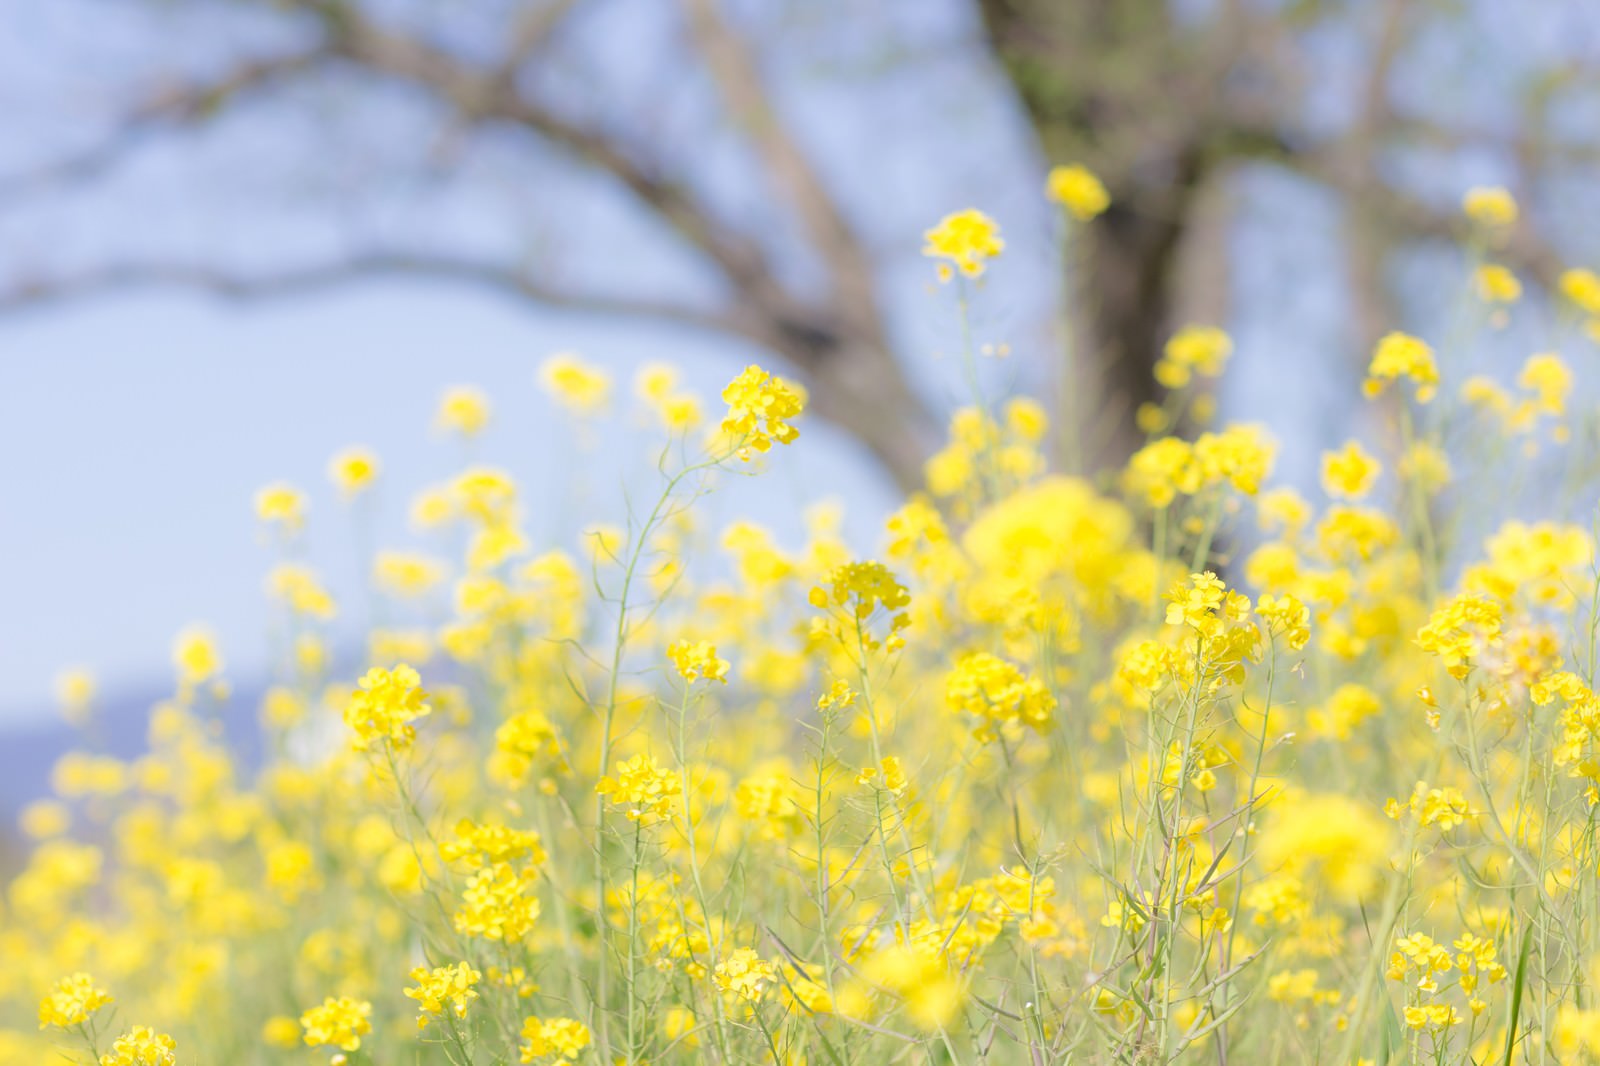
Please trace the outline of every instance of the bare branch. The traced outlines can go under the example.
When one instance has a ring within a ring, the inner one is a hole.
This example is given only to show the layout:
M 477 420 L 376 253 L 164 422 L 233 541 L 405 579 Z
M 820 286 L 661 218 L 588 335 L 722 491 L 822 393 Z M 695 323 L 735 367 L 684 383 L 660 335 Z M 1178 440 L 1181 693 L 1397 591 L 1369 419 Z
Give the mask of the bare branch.
M 239 96 L 305 70 L 327 57 L 325 52 L 313 51 L 243 63 L 218 80 L 196 85 L 170 86 L 158 89 L 112 125 L 112 132 L 100 143 L 74 155 L 23 172 L 0 176 L 0 197 L 14 197 L 35 192 L 43 188 L 92 180 L 110 171 L 133 149 L 160 131 L 202 121 Z
M 873 274 L 868 258 L 848 220 L 820 176 L 787 129 L 772 102 L 749 45 L 725 22 L 717 8 L 717 0 L 682 0 L 690 29 L 726 106 L 743 132 L 751 139 L 767 171 L 795 207 L 812 242 L 833 275 L 835 303 L 850 310 L 853 327 L 873 329 L 877 320 L 873 303 Z
M 533 1 L 518 14 L 512 28 L 511 42 L 501 63 L 499 77 L 509 84 L 513 82 L 519 69 L 537 53 L 578 5 L 579 0 L 551 0 L 544 2 Z
M 370 279 L 415 277 L 459 281 L 482 285 L 555 308 L 587 313 L 644 317 L 752 337 L 759 335 L 758 325 L 749 318 L 679 303 L 561 289 L 510 265 L 429 253 L 377 252 L 332 262 L 272 273 L 235 273 L 204 264 L 142 263 L 113 264 L 54 278 L 25 279 L 0 292 L 0 312 L 39 307 L 74 299 L 123 291 L 174 286 L 198 289 L 229 300 L 255 300 L 277 298 Z
M 479 70 L 427 42 L 396 34 L 343 7 L 329 25 L 334 50 L 357 64 L 391 77 L 425 87 L 467 117 L 502 121 L 530 129 L 614 177 L 630 192 L 721 268 L 734 287 L 747 297 L 780 304 L 788 299 L 777 286 L 758 246 L 721 224 L 687 187 L 653 172 L 605 135 L 572 122 L 527 99 L 493 73 Z

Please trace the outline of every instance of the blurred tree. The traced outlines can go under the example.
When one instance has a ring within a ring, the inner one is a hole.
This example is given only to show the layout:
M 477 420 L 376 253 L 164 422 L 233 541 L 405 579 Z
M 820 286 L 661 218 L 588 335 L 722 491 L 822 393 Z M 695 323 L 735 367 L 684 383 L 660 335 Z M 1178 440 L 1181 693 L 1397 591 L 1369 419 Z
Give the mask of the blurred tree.
M 1397 104 L 1396 80 L 1412 43 L 1432 37 L 1465 51 L 1483 30 L 1470 24 L 1468 5 L 1420 4 L 1408 0 L 1178 3 L 1171 0 L 978 0 L 987 33 L 1033 122 L 1044 155 L 1054 162 L 1084 161 L 1109 188 L 1113 205 L 1093 226 L 1067 298 L 1075 313 L 1079 393 L 1092 398 L 1084 410 L 1106 412 L 1110 423 L 1086 427 L 1103 460 L 1126 454 L 1132 409 L 1159 398 L 1152 370 L 1167 336 L 1188 320 L 1225 325 L 1230 311 L 1225 277 L 1230 229 L 1222 217 L 1233 184 L 1247 165 L 1282 168 L 1336 195 L 1343 208 L 1352 365 L 1383 333 L 1400 325 L 1385 270 L 1391 252 L 1417 239 L 1467 240 L 1457 189 L 1431 199 L 1395 154 L 1484 151 L 1514 167 L 1518 196 L 1526 196 L 1558 166 L 1594 159 L 1599 142 L 1587 134 L 1565 140 L 1550 130 L 1552 115 L 1578 91 L 1594 92 L 1600 67 L 1588 61 L 1523 70 L 1508 124 L 1421 99 Z M 1499 254 L 1548 287 L 1560 269 L 1560 258 L 1526 218 Z M 1356 75 L 1343 81 L 1314 79 L 1316 48 L 1326 51 L 1353 46 Z M 1507 73 L 1526 60 L 1490 40 L 1487 51 Z
M 349 77 L 398 89 L 446 117 L 432 167 L 449 168 L 452 143 L 480 133 L 511 133 L 534 143 L 518 181 L 537 186 L 541 154 L 553 149 L 621 191 L 677 240 L 708 284 L 683 296 L 631 290 L 607 278 L 579 283 L 534 254 L 494 254 L 383 235 L 327 242 L 348 249 L 290 268 L 261 269 L 167 256 L 97 262 L 69 270 L 11 272 L 0 306 L 20 306 L 137 284 L 186 284 L 237 297 L 302 291 L 378 274 L 464 279 L 548 305 L 676 321 L 744 338 L 779 355 L 811 386 L 814 410 L 859 437 L 903 487 L 916 484 L 936 431 L 934 416 L 895 351 L 878 288 L 881 263 L 774 101 L 756 45 L 719 0 L 676 0 L 673 31 L 693 57 L 681 76 L 702 81 L 763 193 L 761 213 L 728 209 L 715 166 L 653 119 L 648 99 L 601 103 L 565 33 L 601 5 L 570 0 L 477 0 L 473 4 L 416 5 L 357 0 L 185 0 L 176 7 L 208 10 L 245 28 L 206 43 L 199 71 L 114 90 L 133 102 L 98 145 L 39 169 L 0 179 L 0 196 L 104 175 L 154 134 L 196 131 L 271 94 Z M 1085 162 L 1103 174 L 1115 201 L 1074 258 L 1075 367 L 1068 421 L 1092 461 L 1112 463 L 1128 451 L 1132 410 L 1151 395 L 1150 369 L 1168 332 L 1187 318 L 1227 318 L 1221 267 L 1228 259 L 1217 193 L 1246 161 L 1290 168 L 1338 192 L 1347 201 L 1353 335 L 1363 345 L 1395 319 L 1384 305 L 1383 258 L 1401 238 L 1457 236 L 1455 212 L 1386 180 L 1380 157 L 1394 144 L 1493 142 L 1509 152 L 1530 182 L 1554 150 L 1573 147 L 1546 134 L 1544 118 L 1562 89 L 1593 72 L 1580 67 L 1543 71 L 1528 79 L 1524 128 L 1459 128 L 1393 107 L 1392 73 L 1410 35 L 1449 16 L 1403 0 L 1367 4 L 1305 1 L 1274 7 L 1228 0 L 1204 6 L 1161 0 L 979 0 L 974 27 L 1007 70 L 1048 160 Z M 1306 50 L 1333 25 L 1364 36 L 1364 72 L 1347 122 L 1318 124 L 1305 77 Z M 1525 225 L 1511 251 L 1514 260 L 1548 278 L 1557 258 Z M 308 110 L 327 107 L 315 92 L 296 98 Z

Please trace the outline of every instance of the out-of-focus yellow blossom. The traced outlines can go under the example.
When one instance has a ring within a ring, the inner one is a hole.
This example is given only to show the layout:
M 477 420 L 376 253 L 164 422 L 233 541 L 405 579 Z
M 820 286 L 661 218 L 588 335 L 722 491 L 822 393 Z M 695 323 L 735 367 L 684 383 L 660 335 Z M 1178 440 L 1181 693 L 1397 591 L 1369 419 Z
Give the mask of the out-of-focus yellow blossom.
M 25 806 L 18 817 L 18 825 L 25 834 L 37 840 L 43 840 L 61 836 L 71 827 L 71 812 L 64 804 L 51 800 L 39 800 Z
M 1190 325 L 1181 329 L 1168 340 L 1154 370 L 1157 381 L 1169 388 L 1182 388 L 1188 384 L 1193 373 L 1207 378 L 1220 376 L 1233 349 L 1233 342 L 1226 332 L 1214 326 Z
M 639 369 L 634 378 L 634 390 L 637 396 L 646 403 L 662 426 L 673 432 L 686 431 L 701 423 L 702 413 L 699 399 L 692 394 L 681 391 L 679 387 L 679 375 L 676 367 L 663 363 L 649 363 Z
M 1364 497 L 1370 490 L 1382 471 L 1382 465 L 1375 457 L 1365 451 L 1357 441 L 1351 440 L 1346 443 L 1342 450 L 1335 452 L 1324 452 L 1322 456 L 1322 482 L 1324 489 L 1331 497 L 1354 500 Z
M 1419 403 L 1427 404 L 1436 394 L 1439 378 L 1432 348 L 1420 339 L 1405 333 L 1391 332 L 1381 339 L 1375 349 L 1363 388 L 1369 398 L 1381 392 L 1386 382 L 1409 377 L 1416 385 L 1415 397 Z
M 388 594 L 402 598 L 414 598 L 425 594 L 437 586 L 444 578 L 446 569 L 442 562 L 429 556 L 413 552 L 383 551 L 378 553 L 373 566 L 373 581 Z
M 255 508 L 257 516 L 261 521 L 271 526 L 275 526 L 287 533 L 297 532 L 305 524 L 306 502 L 302 492 L 287 483 L 277 482 L 264 487 L 257 492 L 255 498 Z
M 1510 304 L 1516 302 L 1522 296 L 1522 287 L 1520 282 L 1509 268 L 1496 264 L 1485 264 L 1476 269 L 1474 276 L 1474 285 L 1480 299 L 1491 304 Z
M 899 1001 L 913 1025 L 923 1030 L 939 1030 L 951 1025 L 965 1001 L 965 993 L 960 981 L 937 958 L 916 949 L 894 944 L 872 954 L 859 968 L 859 980 L 846 988 L 839 1005 L 840 1012 L 852 1017 L 871 1017 L 873 1010 L 870 1001 L 876 992 L 886 993 Z
M 523 1041 L 520 1052 L 522 1063 L 527 1064 L 546 1056 L 576 1060 L 592 1040 L 592 1035 L 587 1027 L 577 1020 L 564 1017 L 545 1019 L 530 1016 L 523 1021 L 521 1033 Z
M 738 948 L 731 952 L 728 957 L 716 964 L 713 974 L 713 979 L 717 989 L 727 996 L 748 1002 L 754 1002 L 761 999 L 776 973 L 774 967 L 750 948 Z
M 347 500 L 364 492 L 375 483 L 381 472 L 381 463 L 375 452 L 365 446 L 351 446 L 340 451 L 329 460 L 328 473 L 330 480 Z
M 996 727 L 1011 722 L 1020 722 L 1039 732 L 1046 731 L 1056 706 L 1056 699 L 1038 679 L 1026 677 L 1016 666 L 986 652 L 972 652 L 962 657 L 947 677 L 945 687 L 947 704 L 952 711 L 973 715 L 980 723 L 976 731 L 981 739 L 992 739 Z
M 176 1043 L 171 1036 L 144 1026 L 135 1026 L 126 1033 L 115 1039 L 109 1052 L 101 1056 L 100 1066 L 176 1066 Z
M 547 392 L 563 406 L 577 415 L 586 416 L 598 413 L 608 403 L 612 385 L 611 376 L 601 369 L 585 362 L 573 353 L 559 353 L 549 357 L 541 364 L 539 372 L 540 381 Z
M 948 261 L 965 276 L 977 277 L 982 275 L 989 261 L 1001 254 L 1005 246 L 996 223 L 987 215 L 975 208 L 946 215 L 938 224 L 924 234 L 925 243 L 922 252 L 924 256 Z M 941 262 L 940 278 L 947 281 L 951 275 L 951 267 Z
M 668 656 L 680 677 L 690 683 L 702 680 L 726 683 L 730 663 L 717 657 L 715 646 L 705 641 L 677 641 L 668 648 Z
M 362 1045 L 362 1038 L 372 1032 L 371 1022 L 372 1004 L 364 1000 L 343 996 L 328 998 L 320 1005 L 304 1012 L 300 1019 L 305 1044 L 312 1047 L 325 1046 L 335 1047 L 347 1052 L 359 1050 Z
M 222 658 L 213 635 L 207 627 L 196 625 L 184 628 L 174 640 L 172 658 L 180 680 L 183 684 L 193 686 L 214 679 L 223 669 Z
M 1413 443 L 1402 456 L 1398 464 L 1398 471 L 1401 477 L 1416 485 L 1426 494 L 1436 494 L 1452 480 L 1452 469 L 1448 456 L 1441 448 L 1427 441 L 1419 440 Z
M 1463 196 L 1463 211 L 1471 221 L 1487 228 L 1501 228 L 1514 225 L 1518 218 L 1518 206 L 1510 191 L 1498 186 L 1476 186 L 1468 190 Z
M 1558 286 L 1562 295 L 1587 315 L 1600 316 L 1600 274 L 1585 268 L 1572 268 L 1563 272 L 1558 279 Z
M 274 568 L 267 577 L 266 585 L 269 593 L 272 597 L 285 603 L 296 614 L 324 620 L 334 617 L 336 607 L 332 597 L 309 568 L 296 563 L 283 563 Z
M 441 397 L 435 418 L 435 426 L 442 431 L 454 433 L 466 438 L 476 437 L 485 429 L 490 418 L 490 405 L 487 397 L 482 390 L 474 386 L 463 385 L 448 388 Z
M 267 1046 L 280 1049 L 294 1049 L 300 1045 L 302 1029 L 296 1018 L 284 1015 L 279 1015 L 268 1019 L 263 1026 L 260 1037 Z
M 38 1009 L 39 1028 L 54 1027 L 68 1029 L 84 1024 L 99 1009 L 113 1002 L 113 997 L 97 986 L 93 977 L 85 973 L 75 973 L 56 982 L 50 993 L 43 998 Z
M 1423 650 L 1441 658 L 1452 676 L 1464 678 L 1473 666 L 1500 638 L 1503 613 L 1501 605 L 1487 597 L 1475 595 L 1459 595 L 1435 610 L 1417 634 L 1416 642 Z
M 86 722 L 91 712 L 97 689 L 94 675 L 86 668 L 77 667 L 63 671 L 57 677 L 55 683 L 55 696 L 63 718 L 70 724 L 80 726 Z
M 1573 384 L 1572 372 L 1557 353 L 1541 353 L 1530 356 L 1524 363 L 1518 375 L 1517 386 L 1532 393 L 1539 412 L 1558 418 L 1565 413 L 1567 400 Z
M 1077 221 L 1089 221 L 1103 213 L 1110 205 L 1110 196 L 1100 179 L 1090 169 L 1078 164 L 1053 166 L 1047 177 L 1046 188 L 1048 198 L 1063 207 Z

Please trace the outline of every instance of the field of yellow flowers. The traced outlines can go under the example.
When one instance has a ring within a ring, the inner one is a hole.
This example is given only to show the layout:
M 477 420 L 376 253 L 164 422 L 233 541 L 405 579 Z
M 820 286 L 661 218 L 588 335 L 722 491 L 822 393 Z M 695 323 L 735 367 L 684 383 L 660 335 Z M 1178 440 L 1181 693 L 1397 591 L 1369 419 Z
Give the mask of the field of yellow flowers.
M 370 580 L 382 606 L 360 670 L 333 663 L 326 636 L 334 600 L 301 558 L 305 497 L 288 483 L 265 487 L 255 505 L 281 557 L 267 579 L 292 636 L 259 712 L 271 755 L 247 766 L 215 738 L 226 690 L 220 648 L 198 628 L 177 637 L 174 692 L 152 712 L 147 754 L 128 763 L 86 750 L 61 759 L 53 797 L 25 810 L 22 828 L 37 844 L 0 911 L 0 1061 L 135 1066 L 617 1064 L 1144 1063 L 1569 1063 L 1600 1056 L 1600 883 L 1596 870 L 1600 767 L 1592 428 L 1567 409 L 1574 373 L 1557 354 L 1536 354 L 1498 380 L 1453 375 L 1450 351 L 1392 332 L 1372 352 L 1365 386 L 1393 433 L 1326 452 L 1319 504 L 1273 482 L 1274 444 L 1258 426 L 1203 427 L 1232 343 L 1218 328 L 1188 327 L 1174 335 L 1156 372 L 1170 402 L 1137 412 L 1147 442 L 1121 471 L 1096 479 L 1052 471 L 1047 410 L 1030 398 L 972 399 L 927 467 L 927 487 L 888 517 L 877 558 L 854 558 L 826 520 L 795 546 L 750 523 L 704 530 L 695 505 L 798 449 L 804 390 L 752 365 L 710 406 L 661 365 L 640 372 L 635 393 L 660 426 L 659 489 L 627 528 L 597 533 L 577 552 L 529 542 L 516 483 L 482 462 L 416 497 L 412 518 L 437 550 L 377 552 Z M 1520 284 L 1492 254 L 1517 205 L 1502 190 L 1477 189 L 1464 202 L 1476 260 L 1465 305 L 1485 325 L 1512 309 Z M 926 251 L 963 310 L 1004 245 L 991 219 L 966 210 L 928 231 Z M 1563 523 L 1495 512 L 1504 494 L 1484 490 L 1540 449 L 1570 451 Z M 574 410 L 597 412 L 612 384 L 599 370 L 567 357 L 544 365 L 544 384 Z M 1563 342 L 1600 334 L 1600 276 L 1574 269 L 1561 279 Z M 1089 225 L 1106 201 L 1092 174 L 1064 167 L 1049 184 L 1069 227 Z M 463 387 L 442 398 L 440 427 L 470 441 L 491 417 L 487 397 Z M 381 477 L 378 457 L 355 448 L 333 458 L 330 476 L 353 498 Z M 65 686 L 69 713 L 90 714 L 87 679 Z

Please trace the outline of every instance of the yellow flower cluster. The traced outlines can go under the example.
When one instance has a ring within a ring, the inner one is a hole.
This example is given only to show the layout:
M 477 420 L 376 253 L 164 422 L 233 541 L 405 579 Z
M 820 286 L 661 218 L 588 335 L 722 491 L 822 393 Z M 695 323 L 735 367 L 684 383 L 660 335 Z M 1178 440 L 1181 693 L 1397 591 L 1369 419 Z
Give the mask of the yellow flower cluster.
M 612 384 L 610 376 L 602 370 L 586 363 L 574 354 L 562 353 L 548 357 L 540 367 L 539 375 L 544 387 L 557 402 L 578 415 L 591 415 L 602 409 L 609 399 Z
M 1221 329 L 1209 326 L 1191 325 L 1179 330 L 1165 345 L 1162 357 L 1155 366 L 1154 373 L 1158 382 L 1170 389 L 1182 388 L 1190 383 L 1193 375 L 1216 378 L 1222 374 L 1233 347 L 1232 339 Z
M 1386 382 L 1408 377 L 1416 386 L 1415 396 L 1418 402 L 1425 404 L 1431 401 L 1437 391 L 1439 376 L 1432 348 L 1419 338 L 1400 332 L 1391 332 L 1382 338 L 1375 349 L 1368 368 L 1364 391 L 1370 397 L 1381 392 Z
M 1081 222 L 1091 220 L 1105 212 L 1111 203 L 1110 195 L 1097 175 L 1081 164 L 1053 166 L 1047 177 L 1046 190 L 1048 198 L 1061 206 L 1075 219 Z
M 740 459 L 748 461 L 754 453 L 766 453 L 774 443 L 788 445 L 797 440 L 800 432 L 788 422 L 802 413 L 806 400 L 805 392 L 794 384 L 752 365 L 739 374 L 724 390 L 722 398 L 729 408 L 721 424 L 721 432 L 734 446 Z
M 305 1054 L 333 1063 L 780 1063 L 1423 1062 L 1586 1061 L 1600 1055 L 1594 871 L 1600 863 L 1600 694 L 1596 693 L 1596 454 L 1582 364 L 1544 350 L 1494 376 L 1456 380 L 1457 354 L 1396 333 L 1380 344 L 1367 375 L 1377 389 L 1400 381 L 1434 403 L 1378 405 L 1360 442 L 1337 440 L 1298 489 L 1275 474 L 1273 441 L 1249 423 L 1205 431 L 1197 403 L 1229 361 L 1227 335 L 1205 326 L 1176 333 L 1160 359 L 1161 421 L 1120 470 L 1054 473 L 1048 409 L 1032 397 L 969 401 L 924 469 L 927 483 L 872 525 L 827 504 L 773 528 L 700 505 L 706 494 L 739 491 L 742 458 L 793 441 L 805 394 L 755 367 L 729 384 L 726 424 L 700 427 L 699 401 L 664 364 L 639 370 L 633 423 L 661 462 L 658 499 L 610 526 L 544 509 L 485 449 L 490 401 L 467 387 L 447 392 L 435 418 L 458 465 L 412 500 L 415 542 L 374 550 L 362 567 L 376 628 L 339 634 L 368 657 L 350 669 L 326 624 L 338 606 L 316 571 L 304 497 L 284 483 L 262 491 L 276 652 L 257 697 L 263 742 L 244 755 L 218 726 L 234 709 L 217 638 L 198 625 L 178 635 L 170 693 L 153 707 L 138 755 L 93 748 L 64 756 L 18 822 L 27 846 L 0 892 L 0 1062 L 175 1066 L 179 1061 L 274 1066 Z M 971 216 L 938 230 L 942 262 L 977 274 L 1001 248 L 991 222 Z M 573 360 L 546 368 L 559 402 L 595 419 L 610 396 L 610 376 Z M 1515 217 L 1494 195 L 1468 206 L 1472 251 L 1487 251 Z M 1106 207 L 1082 173 L 1053 179 L 1052 195 L 1075 221 Z M 95 738 L 93 675 L 80 668 L 62 684 L 63 708 Z M 1600 281 L 1575 272 L 1562 283 L 1565 312 L 1600 321 Z M 375 456 L 340 454 L 335 482 L 357 495 L 378 484 Z M 1528 461 L 1536 448 L 1561 449 L 1562 478 L 1538 479 Z M 330 521 L 359 527 L 355 506 Z
M 134 1026 L 131 1030 L 115 1039 L 109 1052 L 101 1057 L 99 1066 L 176 1066 L 176 1043 L 170 1035 L 159 1033 L 145 1026 Z
M 705 641 L 678 641 L 669 646 L 667 654 L 679 676 L 691 684 L 700 680 L 726 683 L 730 663 L 717 657 L 715 646 Z
M 458 1019 L 465 1017 L 470 1005 L 479 995 L 474 988 L 483 976 L 468 963 L 464 961 L 454 965 L 434 968 L 418 967 L 412 970 L 410 976 L 417 985 L 404 989 L 404 995 L 418 1002 L 418 1029 L 425 1028 L 431 1018 L 442 1017 L 447 1009 Z
M 564 1017 L 545 1019 L 527 1017 L 520 1032 L 524 1042 L 520 1050 L 520 1061 L 526 1064 L 548 1056 L 576 1060 L 580 1054 L 593 1040 L 589 1029 L 579 1021 Z
M 945 681 L 946 702 L 953 711 L 972 715 L 981 722 L 975 733 L 981 739 L 994 739 L 995 729 L 1010 723 L 1021 723 L 1042 734 L 1048 729 L 1057 699 L 1038 678 L 1028 678 L 1014 665 L 986 652 L 972 652 L 962 656 Z
M 975 277 L 981 276 L 990 260 L 1000 255 L 1005 246 L 996 223 L 987 214 L 975 209 L 968 209 L 945 216 L 936 226 L 925 233 L 923 255 L 951 262 L 964 276 Z M 947 281 L 951 275 L 950 267 L 942 263 L 940 267 L 940 278 Z
M 328 998 L 320 1005 L 306 1011 L 300 1019 L 305 1044 L 312 1047 L 327 1046 L 337 1048 L 347 1052 L 359 1050 L 362 1045 L 362 1038 L 372 1032 L 371 1020 L 372 1004 L 364 1000 L 341 996 Z
M 1191 443 L 1176 437 L 1163 437 L 1141 448 L 1133 457 L 1124 473 L 1124 484 L 1131 493 L 1142 498 L 1152 507 L 1165 508 L 1181 495 L 1193 496 L 1225 484 L 1246 495 L 1255 495 L 1271 472 L 1276 449 L 1262 428 L 1252 425 L 1229 426 L 1220 433 L 1204 433 Z
M 678 776 L 660 766 L 648 754 L 640 754 L 617 764 L 615 777 L 605 776 L 595 787 L 595 791 L 616 806 L 624 808 L 629 819 L 647 825 L 667 816 L 678 799 L 681 790 Z
M 412 722 L 431 713 L 427 694 L 421 687 L 420 677 L 414 669 L 401 663 L 391 670 L 373 668 L 361 679 L 359 688 L 352 693 L 344 711 L 345 724 L 354 732 L 353 745 L 356 751 L 367 751 L 377 748 L 403 750 L 415 742 L 416 732 Z
M 84 973 L 79 973 L 60 979 L 39 1005 L 38 1018 L 40 1028 L 54 1027 L 69 1029 L 86 1023 L 92 1015 L 102 1007 L 113 1003 L 113 998 L 97 986 L 92 976 Z

